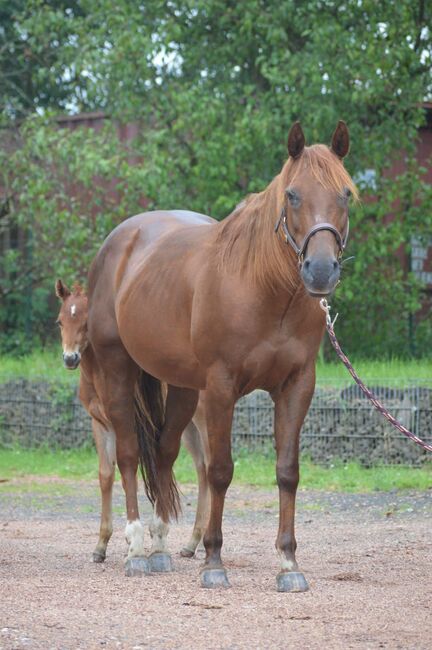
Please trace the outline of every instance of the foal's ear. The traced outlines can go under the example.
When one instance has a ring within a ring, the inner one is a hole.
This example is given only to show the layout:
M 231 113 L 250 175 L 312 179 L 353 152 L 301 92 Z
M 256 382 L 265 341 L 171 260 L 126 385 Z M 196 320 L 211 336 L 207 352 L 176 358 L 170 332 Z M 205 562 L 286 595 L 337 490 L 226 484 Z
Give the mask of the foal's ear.
M 349 133 L 347 125 L 344 121 L 340 120 L 332 136 L 331 149 L 341 160 L 348 154 L 349 148 Z
M 295 159 L 299 157 L 303 151 L 305 144 L 305 137 L 299 121 L 294 123 L 289 132 L 288 139 L 288 150 L 289 156 Z
M 58 279 L 55 284 L 55 288 L 56 294 L 58 298 L 64 301 L 71 293 L 70 291 L 65 284 L 63 284 L 62 280 Z

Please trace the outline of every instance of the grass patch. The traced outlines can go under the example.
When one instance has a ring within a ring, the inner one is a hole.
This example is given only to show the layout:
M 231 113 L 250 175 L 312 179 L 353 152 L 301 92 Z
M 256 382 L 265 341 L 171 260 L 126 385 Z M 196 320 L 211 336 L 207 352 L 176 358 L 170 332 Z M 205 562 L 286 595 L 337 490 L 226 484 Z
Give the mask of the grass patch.
M 365 468 L 354 462 L 346 463 L 336 463 L 329 467 L 318 466 L 305 457 L 301 462 L 301 477 L 300 488 L 341 492 L 365 492 L 399 490 L 426 490 L 432 488 L 432 462 L 420 468 L 400 466 L 381 466 Z M 81 480 L 96 479 L 98 474 L 98 464 L 95 450 L 89 449 L 52 451 L 43 449 L 30 450 L 18 449 L 0 451 L 0 479 L 7 479 L 31 476 L 52 476 Z M 235 460 L 234 484 L 276 489 L 274 459 L 257 453 L 246 454 L 242 453 Z M 175 465 L 176 480 L 184 484 L 197 482 L 192 458 L 183 448 Z M 40 491 L 58 490 L 58 486 L 40 485 Z M 0 484 L 1 490 L 7 490 L 8 484 Z
M 61 478 L 82 479 L 93 479 L 98 477 L 98 464 L 96 452 L 91 448 L 67 450 L 31 449 L 22 449 L 18 447 L 14 449 L 0 449 L 0 478 L 5 479 L 32 476 L 56 476 Z
M 29 379 L 46 379 L 71 384 L 78 383 L 79 372 L 67 371 L 62 364 L 60 340 L 59 345 L 43 350 L 36 351 L 29 355 L 19 357 L 3 356 L 1 362 L 0 383 L 18 377 Z M 402 360 L 396 358 L 388 360 L 352 360 L 358 374 L 368 382 L 390 381 L 400 386 L 414 382 L 426 383 L 430 384 L 432 380 L 432 359 Z M 353 383 L 352 379 L 343 364 L 337 360 L 336 354 L 333 361 L 327 364 L 320 360 L 317 365 L 317 380 L 319 384 L 343 385 Z
M 36 351 L 31 354 L 20 357 L 6 356 L 2 356 L 1 361 L 0 382 L 4 383 L 12 379 L 18 378 L 33 379 L 41 379 L 71 384 L 77 383 L 79 379 L 79 372 L 68 371 L 64 368 L 62 360 L 62 351 L 60 341 L 58 347 L 40 351 Z
M 432 382 L 432 359 L 402 360 L 398 359 L 382 360 L 351 360 L 357 373 L 366 383 L 395 385 L 401 387 L 415 383 L 421 385 L 425 384 L 430 386 Z M 324 363 L 320 361 L 317 364 L 317 383 L 323 385 L 348 385 L 354 382 L 344 365 L 338 361 L 335 353 L 335 361 L 330 363 Z M 344 351 L 349 354 L 349 350 Z

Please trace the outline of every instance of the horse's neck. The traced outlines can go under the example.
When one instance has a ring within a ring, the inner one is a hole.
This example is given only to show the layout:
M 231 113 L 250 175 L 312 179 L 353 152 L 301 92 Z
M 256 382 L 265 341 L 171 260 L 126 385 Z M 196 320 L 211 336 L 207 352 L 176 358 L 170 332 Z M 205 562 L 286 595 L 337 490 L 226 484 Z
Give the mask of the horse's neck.
M 254 195 L 240 204 L 232 214 L 219 224 L 217 236 L 219 267 L 220 272 L 237 273 L 243 278 L 253 284 L 259 289 L 273 294 L 282 292 L 291 296 L 297 289 L 300 279 L 294 253 L 275 230 L 275 225 L 280 215 L 283 204 L 283 180 L 277 176 L 263 193 Z

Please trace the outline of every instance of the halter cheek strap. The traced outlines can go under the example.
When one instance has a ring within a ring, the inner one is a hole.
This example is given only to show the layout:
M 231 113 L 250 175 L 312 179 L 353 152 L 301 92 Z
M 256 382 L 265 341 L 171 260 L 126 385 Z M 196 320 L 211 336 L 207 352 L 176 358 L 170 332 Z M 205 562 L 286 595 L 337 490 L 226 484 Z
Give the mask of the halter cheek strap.
M 320 231 L 326 230 L 332 233 L 335 237 L 339 250 L 339 257 L 341 257 L 345 249 L 349 232 L 349 221 L 347 218 L 347 229 L 344 239 L 335 226 L 327 222 L 322 222 L 312 227 L 305 237 L 301 245 L 299 247 L 289 231 L 287 223 L 287 213 L 284 205 L 279 218 L 275 226 L 275 230 L 276 234 L 281 225 L 285 237 L 286 243 L 291 245 L 298 257 L 299 263 L 301 265 L 309 242 L 313 235 Z

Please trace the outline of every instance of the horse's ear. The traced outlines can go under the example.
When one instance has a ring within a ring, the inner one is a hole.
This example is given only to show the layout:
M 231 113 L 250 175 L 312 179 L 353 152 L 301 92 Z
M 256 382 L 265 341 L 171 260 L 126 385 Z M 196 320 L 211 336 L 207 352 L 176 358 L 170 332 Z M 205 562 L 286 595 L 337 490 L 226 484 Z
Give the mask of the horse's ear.
M 299 121 L 294 123 L 289 132 L 288 139 L 288 152 L 290 157 L 294 159 L 299 157 L 303 151 L 305 144 L 305 137 Z
M 341 160 L 348 154 L 350 142 L 349 141 L 349 133 L 347 125 L 344 121 L 340 120 L 337 125 L 332 137 L 331 149 Z
M 56 294 L 58 298 L 64 301 L 71 293 L 70 291 L 65 284 L 63 284 L 62 280 L 58 279 L 55 284 L 55 288 Z

